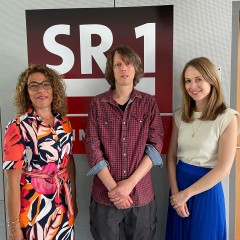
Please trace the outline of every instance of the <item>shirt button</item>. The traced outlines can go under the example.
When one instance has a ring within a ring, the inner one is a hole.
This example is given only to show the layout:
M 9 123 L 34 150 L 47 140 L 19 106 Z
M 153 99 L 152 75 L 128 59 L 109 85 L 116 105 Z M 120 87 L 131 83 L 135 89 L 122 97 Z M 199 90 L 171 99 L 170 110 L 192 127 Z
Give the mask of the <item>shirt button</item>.
M 124 141 L 125 141 L 125 138 L 121 139 Z
M 122 154 L 125 156 L 126 156 L 126 153 Z
M 105 122 L 105 125 L 109 124 L 107 123 L 109 122 Z
M 126 174 L 126 170 L 124 170 L 123 173 Z
M 124 126 L 126 123 L 127 122 L 123 122 Z

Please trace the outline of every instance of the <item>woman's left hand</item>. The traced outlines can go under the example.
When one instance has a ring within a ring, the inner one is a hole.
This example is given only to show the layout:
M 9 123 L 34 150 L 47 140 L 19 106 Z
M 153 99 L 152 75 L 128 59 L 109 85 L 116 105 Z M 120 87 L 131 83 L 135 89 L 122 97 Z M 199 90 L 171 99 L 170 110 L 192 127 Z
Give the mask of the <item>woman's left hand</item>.
M 177 193 L 172 195 L 171 197 L 170 195 L 170 202 L 173 208 L 175 209 L 181 206 L 187 202 L 189 198 L 190 198 L 186 192 L 187 191 L 181 191 Z

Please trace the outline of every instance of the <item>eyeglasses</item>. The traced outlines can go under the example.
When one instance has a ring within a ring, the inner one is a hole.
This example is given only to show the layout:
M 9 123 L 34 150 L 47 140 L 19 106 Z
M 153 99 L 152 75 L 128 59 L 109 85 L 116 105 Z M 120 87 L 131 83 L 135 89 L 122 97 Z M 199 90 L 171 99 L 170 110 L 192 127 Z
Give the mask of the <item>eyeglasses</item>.
M 40 88 L 42 84 L 42 87 L 46 90 L 48 90 L 52 88 L 51 82 L 49 81 L 44 81 L 40 83 L 36 82 L 32 82 L 27 85 L 29 87 L 27 88 L 33 91 L 38 91 Z

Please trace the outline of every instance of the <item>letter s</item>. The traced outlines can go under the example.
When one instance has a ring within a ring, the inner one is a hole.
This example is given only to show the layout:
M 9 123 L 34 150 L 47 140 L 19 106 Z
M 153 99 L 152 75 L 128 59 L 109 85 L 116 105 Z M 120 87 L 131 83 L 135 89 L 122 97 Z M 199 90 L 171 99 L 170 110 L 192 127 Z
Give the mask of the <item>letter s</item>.
M 47 64 L 48 67 L 51 67 L 58 71 L 58 72 L 62 74 L 66 73 L 71 70 L 73 66 L 75 61 L 73 52 L 67 47 L 56 42 L 55 39 L 57 35 L 61 34 L 70 35 L 70 25 L 61 24 L 52 26 L 45 31 L 43 38 L 43 42 L 44 46 L 48 51 L 61 57 L 63 62 L 59 65 L 53 65 Z

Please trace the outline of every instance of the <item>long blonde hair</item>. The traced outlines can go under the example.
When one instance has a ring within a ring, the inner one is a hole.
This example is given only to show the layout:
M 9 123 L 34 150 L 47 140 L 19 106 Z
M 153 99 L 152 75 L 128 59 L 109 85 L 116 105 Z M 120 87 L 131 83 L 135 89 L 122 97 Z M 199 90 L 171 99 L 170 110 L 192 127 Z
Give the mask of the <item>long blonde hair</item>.
M 193 113 L 196 108 L 196 103 L 192 97 L 188 93 L 185 87 L 185 73 L 187 68 L 191 66 L 198 70 L 203 77 L 211 86 L 211 88 L 208 101 L 203 111 L 200 120 L 216 120 L 217 116 L 223 113 L 227 109 L 224 99 L 222 88 L 220 81 L 219 75 L 215 66 L 208 58 L 204 57 L 199 57 L 191 60 L 186 64 L 182 72 L 180 82 L 181 88 L 183 93 L 182 106 L 182 120 L 185 122 L 189 122 L 193 121 Z

